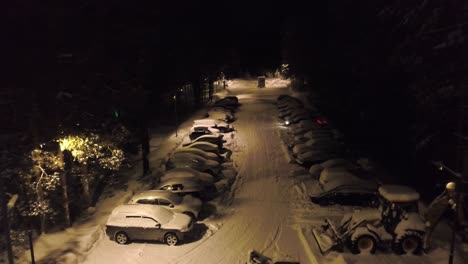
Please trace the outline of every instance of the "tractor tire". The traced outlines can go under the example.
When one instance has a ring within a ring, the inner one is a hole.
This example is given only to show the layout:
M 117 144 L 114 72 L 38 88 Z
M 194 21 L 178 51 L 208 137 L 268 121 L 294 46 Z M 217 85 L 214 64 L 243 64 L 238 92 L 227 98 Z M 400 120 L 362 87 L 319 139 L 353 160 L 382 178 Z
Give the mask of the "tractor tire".
M 414 254 L 420 254 L 422 250 L 422 239 L 420 235 L 412 233 L 408 234 L 404 234 L 401 238 L 397 239 L 394 240 L 392 244 L 392 248 L 395 253 L 400 255 L 405 254 L 411 253 Z
M 377 248 L 377 241 L 373 236 L 364 234 L 357 237 L 349 241 L 349 245 L 350 251 L 354 254 L 366 253 L 369 254 L 374 254 Z

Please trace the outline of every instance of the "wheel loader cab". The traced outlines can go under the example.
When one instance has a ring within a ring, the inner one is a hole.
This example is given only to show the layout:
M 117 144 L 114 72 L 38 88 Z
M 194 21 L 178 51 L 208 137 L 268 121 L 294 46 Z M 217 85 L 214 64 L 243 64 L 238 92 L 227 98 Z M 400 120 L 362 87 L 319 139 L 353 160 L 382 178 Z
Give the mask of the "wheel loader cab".
M 394 234 L 394 231 L 400 222 L 408 218 L 408 214 L 413 213 L 417 213 L 420 211 L 418 209 L 419 193 L 409 188 L 404 186 L 390 185 L 384 185 L 379 188 L 380 204 L 379 208 L 381 212 L 382 216 L 382 223 L 388 233 Z

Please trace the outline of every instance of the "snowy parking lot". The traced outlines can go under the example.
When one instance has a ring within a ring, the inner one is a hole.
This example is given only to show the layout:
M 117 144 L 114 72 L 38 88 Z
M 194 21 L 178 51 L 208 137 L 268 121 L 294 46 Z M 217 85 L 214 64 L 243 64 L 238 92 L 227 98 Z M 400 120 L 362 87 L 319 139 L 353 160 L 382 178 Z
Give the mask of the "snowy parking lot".
M 205 203 L 194 228 L 181 244 L 172 247 L 157 241 L 135 241 L 126 245 L 120 245 L 108 238 L 103 232 L 106 215 L 117 205 L 127 201 L 132 191 L 144 189 L 144 187 L 130 184 L 128 193 L 115 193 L 98 204 L 96 215 L 102 215 L 96 220 L 89 221 L 85 226 L 96 230 L 85 247 L 74 248 L 72 242 L 63 243 L 62 249 L 57 241 L 42 239 L 38 243 L 43 251 L 41 257 L 45 259 L 45 248 L 50 247 L 47 254 L 57 256 L 57 263 L 179 263 L 247 263 L 250 250 L 254 250 L 269 258 L 274 262 L 307 263 L 388 263 L 396 264 L 423 263 L 445 263 L 448 258 L 450 230 L 446 223 L 442 223 L 436 230 L 434 237 L 434 250 L 427 254 L 415 256 L 411 255 L 396 255 L 391 252 L 378 250 L 375 255 L 353 255 L 346 249 L 342 252 L 331 252 L 327 255 L 322 255 L 312 235 L 312 228 L 321 227 L 326 216 L 338 224 L 345 213 L 352 212 L 354 208 L 347 206 L 336 206 L 321 207 L 310 202 L 309 194 L 319 188 L 316 180 L 312 179 L 307 170 L 292 162 L 283 136 L 287 128 L 281 125 L 277 117 L 278 113 L 275 103 L 278 95 L 290 93 L 285 81 L 267 79 L 266 88 L 256 88 L 256 81 L 236 80 L 229 83 L 229 93 L 238 97 L 241 105 L 235 114 L 237 119 L 234 124 L 236 131 L 226 134 L 227 140 L 224 146 L 233 152 L 230 161 L 224 164 L 225 168 L 231 167 L 236 170 L 223 171 L 224 176 L 232 181 L 220 181 L 217 187 L 227 189 L 218 197 Z M 160 158 L 182 143 L 188 134 L 181 131 L 179 138 L 171 136 L 167 139 L 159 139 L 158 147 L 152 150 L 151 166 L 154 171 L 163 163 Z M 457 243 L 455 263 L 461 263 L 466 258 L 468 249 L 463 243 Z M 61 237 L 69 239 L 75 234 L 87 238 L 85 229 L 80 233 L 68 231 Z M 70 247 L 73 251 L 78 257 L 71 257 Z

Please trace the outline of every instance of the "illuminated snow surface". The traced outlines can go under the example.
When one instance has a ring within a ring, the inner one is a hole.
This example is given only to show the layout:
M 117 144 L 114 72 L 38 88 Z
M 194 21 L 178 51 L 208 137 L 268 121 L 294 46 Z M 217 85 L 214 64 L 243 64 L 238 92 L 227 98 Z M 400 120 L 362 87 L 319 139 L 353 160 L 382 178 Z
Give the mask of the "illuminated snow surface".
M 236 114 L 236 120 L 233 124 L 237 131 L 232 133 L 227 147 L 233 151 L 232 157 L 233 165 L 238 171 L 235 181 L 227 193 L 211 202 L 211 214 L 198 222 L 191 237 L 187 238 L 181 245 L 170 247 L 160 242 L 134 242 L 127 245 L 119 245 L 105 236 L 102 231 L 107 216 L 117 204 L 124 203 L 127 194 L 120 192 L 99 203 L 94 217 L 83 225 L 96 231 L 98 239 L 94 245 L 90 242 L 78 247 L 63 242 L 74 239 L 80 241 L 94 241 L 83 228 L 79 234 L 79 226 L 76 232 L 61 232 L 62 250 L 57 240 L 39 239 L 37 243 L 37 255 L 54 254 L 50 248 L 58 248 L 53 252 L 63 252 L 56 257 L 58 263 L 120 263 L 172 263 L 228 264 L 247 263 L 249 251 L 255 250 L 276 261 L 294 261 L 302 263 L 389 263 L 393 264 L 420 263 L 447 263 L 450 233 L 446 225 L 440 225 L 434 236 L 434 249 L 429 255 L 417 256 L 398 256 L 389 252 L 377 251 L 376 255 L 353 255 L 346 250 L 342 253 L 333 252 L 325 256 L 321 255 L 311 233 L 312 227 L 318 227 L 322 224 L 325 216 L 338 223 L 341 217 L 353 209 L 339 206 L 320 207 L 310 203 L 308 197 L 309 193 L 317 190 L 318 184 L 307 174 L 302 175 L 290 174 L 299 167 L 288 162 L 287 150 L 280 139 L 280 134 L 285 128 L 280 126 L 277 117 L 278 112 L 274 104 L 278 95 L 291 92 L 286 88 L 287 81 L 275 79 L 267 79 L 266 88 L 256 88 L 256 81 L 236 80 L 229 82 L 229 93 L 238 96 L 241 105 Z M 164 142 L 156 142 L 161 146 L 153 150 L 151 164 L 153 169 L 158 169 L 163 156 L 181 142 L 180 137 L 186 136 L 192 120 L 201 117 L 200 112 L 180 126 L 178 139 L 173 135 Z M 462 258 L 466 259 L 466 253 L 460 257 L 460 252 L 467 251 L 466 247 L 459 243 L 455 263 L 463 263 Z M 139 190 L 144 189 L 140 184 L 131 182 L 128 190 Z M 158 149 L 166 153 L 154 154 Z M 67 252 L 66 247 L 74 249 Z

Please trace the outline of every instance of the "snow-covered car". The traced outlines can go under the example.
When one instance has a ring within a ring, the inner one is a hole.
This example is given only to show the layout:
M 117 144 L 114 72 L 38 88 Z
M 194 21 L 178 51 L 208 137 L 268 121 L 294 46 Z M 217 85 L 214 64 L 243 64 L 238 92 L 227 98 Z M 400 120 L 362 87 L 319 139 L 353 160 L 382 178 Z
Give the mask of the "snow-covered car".
M 309 151 L 320 150 L 325 151 L 338 149 L 343 146 L 342 145 L 342 144 L 332 139 L 326 138 L 321 138 L 317 139 L 311 139 L 304 143 L 295 145 L 292 150 L 293 150 L 293 154 L 298 155 Z
M 238 98 L 234 96 L 227 96 L 213 103 L 213 105 L 221 105 L 226 106 L 237 107 L 241 104 L 238 103 Z
M 226 100 L 230 100 L 236 103 L 240 102 L 239 101 L 238 97 L 236 96 L 234 96 L 230 95 L 232 96 L 227 96 L 221 99 Z
M 210 106 L 215 107 L 221 107 L 229 110 L 234 113 L 239 105 L 234 103 L 223 101 L 219 101 L 214 103 Z
M 283 109 L 279 111 L 280 113 L 279 115 L 281 118 L 290 117 L 296 114 L 305 113 L 313 113 L 307 109 L 303 107 L 298 107 L 300 106 L 293 105 L 293 106 L 286 108 Z
M 326 152 L 318 150 L 314 150 L 316 151 L 309 151 L 295 156 L 295 159 L 297 163 L 302 165 L 308 167 L 314 164 L 323 162 L 330 159 L 342 157 L 344 156 L 344 151 L 328 151 Z
M 211 119 L 217 119 L 222 120 L 228 122 L 233 122 L 235 119 L 234 115 L 226 111 L 218 111 L 214 109 L 210 109 L 207 113 L 207 117 L 208 117 Z
M 340 140 L 339 138 L 335 138 L 332 134 L 322 133 L 324 134 L 317 134 L 309 137 L 299 136 L 294 137 L 294 138 L 291 144 L 289 145 L 292 147 L 296 145 L 303 144 L 311 140 L 327 140 L 331 141 Z
M 295 113 L 291 115 L 284 118 L 285 122 L 287 122 L 290 124 L 294 124 L 299 122 L 303 120 L 308 121 L 315 121 L 317 117 L 318 119 L 322 115 L 318 113 L 314 113 L 306 111 L 305 112 Z
M 332 159 L 325 161 L 321 163 L 312 165 L 309 169 L 309 174 L 313 177 L 311 178 L 317 179 L 319 178 L 321 173 L 324 169 L 331 168 L 342 168 L 348 170 L 355 170 L 360 168 L 361 167 L 357 164 L 356 164 L 349 160 L 340 158 L 335 158 L 337 159 Z
M 217 147 L 222 147 L 224 142 L 226 142 L 223 140 L 223 136 L 222 134 L 220 135 L 203 135 L 196 138 L 191 141 L 194 142 L 208 142 L 214 144 L 219 146 Z
M 217 119 L 212 119 L 208 118 L 206 119 L 202 119 L 194 120 L 193 125 L 196 126 L 206 126 L 208 127 L 217 129 L 222 132 L 228 132 L 234 129 L 233 128 L 233 127 L 225 121 Z
M 222 110 L 230 112 L 232 114 L 234 114 L 235 113 L 237 108 L 236 106 L 222 105 L 220 105 L 214 104 L 210 106 L 210 109 L 222 109 Z
M 282 109 L 283 108 L 294 104 L 299 105 L 303 105 L 302 101 L 294 97 L 290 97 L 290 98 L 282 100 L 277 102 L 277 105 L 278 109 Z
M 189 195 L 181 196 L 172 192 L 165 190 L 147 190 L 134 195 L 127 204 L 148 204 L 163 207 L 173 212 L 178 213 L 182 213 L 190 216 L 193 218 L 197 218 L 201 209 L 202 205 L 202 201 L 199 199 Z
M 202 198 L 206 197 L 207 193 L 213 189 L 211 185 L 208 186 L 194 179 L 186 178 L 170 178 L 172 179 L 162 181 L 157 185 L 155 189 L 161 190 L 165 190 L 182 195 L 191 195 L 198 198 Z
M 335 181 L 339 180 L 344 182 L 349 181 L 357 181 L 361 179 L 355 174 L 344 168 L 340 167 L 333 167 L 331 168 L 327 168 L 321 171 L 321 172 L 318 179 L 319 183 L 321 186 L 325 186 L 328 182 Z
M 157 206 L 141 204 L 127 204 L 118 206 L 113 210 L 106 223 L 106 234 L 110 239 L 115 241 L 120 244 L 127 244 L 133 240 L 160 240 L 171 246 L 177 245 L 184 237 L 186 233 L 192 230 L 193 226 L 193 222 L 191 217 L 185 214 L 175 213 L 165 208 Z
M 178 148 L 174 153 L 190 153 L 198 155 L 204 157 L 205 159 L 214 160 L 220 162 L 224 161 L 224 157 L 220 155 L 218 155 L 214 153 L 201 150 L 201 149 L 189 147 L 180 147 L 182 148 Z
M 300 112 L 305 111 L 304 107 L 300 105 L 292 105 L 292 106 L 285 108 L 284 108 L 281 110 L 279 110 L 279 114 L 278 115 L 279 117 L 284 119 L 286 117 L 291 115 L 295 113 L 299 113 Z
M 302 102 L 298 101 L 296 102 L 292 102 L 278 105 L 278 109 L 279 113 L 284 113 L 288 111 L 295 110 L 305 109 L 304 108 L 304 106 Z
M 357 179 L 338 179 L 333 181 L 330 181 L 323 185 L 320 193 L 310 195 L 310 200 L 314 203 L 318 204 L 322 206 L 338 204 L 343 205 L 355 206 L 372 207 L 378 204 L 378 196 L 377 192 L 378 186 L 375 182 Z
M 234 111 L 231 110 L 224 107 L 218 106 L 210 106 L 209 111 L 212 111 L 221 112 L 229 114 L 234 115 Z
M 334 129 L 322 129 L 318 130 L 316 129 L 312 129 L 314 130 L 310 130 L 303 134 L 295 136 L 294 139 L 294 144 L 298 144 L 303 143 L 313 138 L 326 137 L 337 139 L 343 138 L 341 134 L 338 130 Z
M 208 135 L 217 137 L 221 135 L 218 133 L 222 132 L 218 129 L 203 125 L 195 125 L 191 127 L 189 131 L 189 137 L 192 141 L 202 136 L 207 135 Z
M 219 152 L 221 148 L 217 145 L 211 143 L 205 142 L 193 142 L 191 143 L 185 144 L 184 147 L 197 148 L 202 150 L 205 151 L 217 154 L 218 155 L 220 155 L 220 152 Z
M 190 168 L 186 167 L 188 168 L 174 168 L 166 171 L 161 177 L 161 181 L 169 180 L 173 178 L 186 178 L 195 180 L 207 185 L 213 184 L 214 180 L 214 178 L 211 174 L 198 171 L 194 169 Z
M 212 174 L 217 174 L 221 171 L 221 167 L 219 162 L 213 160 L 209 160 L 197 155 L 190 153 L 174 153 L 169 159 L 167 163 L 167 168 L 192 168 L 199 171 L 206 172 Z
M 311 130 L 324 129 L 320 127 L 315 123 L 311 120 L 303 120 L 299 122 L 290 126 L 291 130 L 294 135 L 300 135 L 305 133 Z

